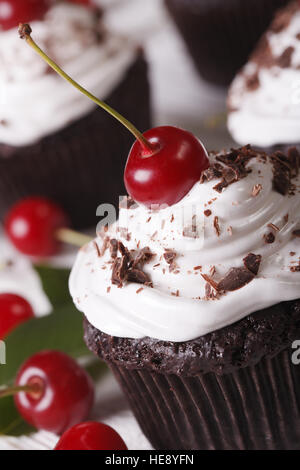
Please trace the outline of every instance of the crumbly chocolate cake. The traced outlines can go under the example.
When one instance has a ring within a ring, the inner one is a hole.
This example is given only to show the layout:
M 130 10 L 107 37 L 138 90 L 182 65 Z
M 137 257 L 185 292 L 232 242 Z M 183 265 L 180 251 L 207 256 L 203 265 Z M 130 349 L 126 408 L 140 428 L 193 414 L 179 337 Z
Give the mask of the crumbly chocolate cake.
M 112 337 L 101 332 L 94 327 L 85 319 L 84 323 L 86 344 L 94 353 L 104 360 L 127 368 L 146 369 L 150 371 L 187 376 L 191 376 L 201 373 L 213 372 L 217 374 L 226 374 L 231 373 L 240 368 L 256 365 L 263 357 L 271 357 L 277 354 L 282 350 L 290 347 L 293 341 L 300 338 L 300 300 L 289 302 L 285 302 L 252 314 L 234 324 L 191 341 L 179 343 L 159 341 L 151 338 L 145 338 L 140 340 Z

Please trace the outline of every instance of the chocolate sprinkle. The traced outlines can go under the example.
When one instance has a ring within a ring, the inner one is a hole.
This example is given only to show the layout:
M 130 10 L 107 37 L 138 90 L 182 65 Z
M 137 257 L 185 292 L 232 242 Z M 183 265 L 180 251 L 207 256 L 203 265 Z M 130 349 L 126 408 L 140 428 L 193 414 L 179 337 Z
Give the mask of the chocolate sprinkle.
M 212 211 L 208 209 L 204 211 L 204 215 L 207 217 L 211 216 L 212 212 Z
M 216 215 L 214 218 L 214 226 L 216 233 L 218 237 L 220 236 L 221 232 L 219 224 L 219 219 Z

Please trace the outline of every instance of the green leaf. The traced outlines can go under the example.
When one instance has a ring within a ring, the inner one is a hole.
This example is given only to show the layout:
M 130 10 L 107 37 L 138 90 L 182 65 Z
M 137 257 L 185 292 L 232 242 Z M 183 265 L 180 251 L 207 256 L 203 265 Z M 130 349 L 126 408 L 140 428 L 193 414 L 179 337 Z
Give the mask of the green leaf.
M 43 288 L 51 303 L 53 307 L 60 307 L 68 303 L 72 303 L 71 297 L 69 293 L 68 284 L 70 273 L 70 269 L 54 268 L 49 266 L 41 265 L 33 265 L 34 268 L 38 274 L 41 280 Z
M 21 325 L 8 336 L 5 341 L 6 345 L 6 365 L 0 365 L 0 385 L 8 385 L 14 382 L 17 371 L 22 363 L 32 355 L 40 351 L 48 349 L 60 350 L 75 358 L 86 356 L 90 354 L 83 340 L 82 314 L 78 312 L 74 306 L 70 304 L 55 310 L 55 312 L 45 317 L 33 319 Z
M 14 404 L 13 397 L 7 397 L 0 400 L 0 436 L 2 435 L 19 436 L 30 433 L 35 431 L 35 429 L 29 425 L 22 419 L 17 410 Z

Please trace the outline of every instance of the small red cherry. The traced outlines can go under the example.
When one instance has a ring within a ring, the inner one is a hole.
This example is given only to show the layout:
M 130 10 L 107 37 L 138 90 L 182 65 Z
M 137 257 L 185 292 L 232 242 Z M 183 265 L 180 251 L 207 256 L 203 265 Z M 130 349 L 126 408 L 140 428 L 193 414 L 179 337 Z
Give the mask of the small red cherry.
M 45 198 L 35 197 L 31 197 L 23 200 L 15 205 L 10 211 L 5 221 L 5 229 L 8 236 L 17 249 L 25 255 L 43 257 L 49 256 L 57 253 L 60 247 L 60 243 L 56 236 L 57 231 L 62 228 L 67 227 L 69 223 L 68 218 L 62 209 L 57 205 L 51 201 Z
M 16 383 L 16 387 L 28 387 L 28 391 L 22 391 L 17 393 L 14 398 L 17 409 L 26 422 L 37 428 L 60 434 L 70 427 L 86 419 L 90 412 L 94 398 L 94 389 L 92 381 L 89 375 L 71 358 L 62 352 L 54 351 L 43 351 L 29 358 L 22 366 L 17 376 Z
M 126 445 L 123 440 L 117 432 L 109 426 L 105 424 L 96 422 L 87 422 L 76 425 L 64 433 L 54 450 L 128 450 Z
M 0 29 L 4 30 L 8 30 L 12 28 L 17 27 L 20 22 L 25 22 L 42 19 L 44 15 L 47 11 L 50 4 L 50 0 L 0 0 Z
M 35 316 L 32 308 L 30 304 L 23 298 L 17 295 L 8 293 L 0 294 L 0 340 L 4 339 L 12 330 L 22 323 Z
M 209 162 L 207 153 L 203 145 L 194 135 L 189 132 L 175 127 L 165 126 L 151 129 L 143 134 L 146 139 L 154 146 L 154 150 L 152 154 L 145 150 L 139 141 L 135 142 L 130 152 L 127 162 L 124 175 L 126 188 L 129 194 L 134 200 L 147 206 L 165 204 L 169 206 L 179 202 L 191 189 L 196 182 L 199 181 L 202 171 L 209 167 Z

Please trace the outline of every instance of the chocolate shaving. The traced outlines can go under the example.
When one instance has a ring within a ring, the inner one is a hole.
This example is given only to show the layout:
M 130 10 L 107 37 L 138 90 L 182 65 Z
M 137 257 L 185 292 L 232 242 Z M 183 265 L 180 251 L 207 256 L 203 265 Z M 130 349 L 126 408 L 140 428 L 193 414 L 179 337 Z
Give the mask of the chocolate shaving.
M 291 21 L 293 13 L 295 12 L 295 10 L 291 8 L 291 4 L 289 7 L 278 11 L 270 27 L 270 29 L 273 33 L 277 34 L 281 32 L 288 27 Z
M 288 151 L 287 157 L 282 151 L 278 151 L 271 155 L 271 160 L 273 164 L 273 188 L 278 192 L 283 195 L 287 195 L 291 187 L 291 180 L 299 174 L 300 160 L 300 154 L 296 147 L 291 147 Z
M 177 256 L 177 253 L 175 251 L 171 250 L 167 250 L 164 254 L 163 256 L 167 263 L 170 265 L 174 262 Z
M 278 65 L 282 68 L 288 68 L 291 66 L 292 56 L 295 50 L 296 49 L 292 46 L 287 47 L 285 50 L 282 54 L 277 60 L 277 65 Z
M 218 164 L 219 163 L 214 163 L 207 169 L 203 171 L 200 178 L 200 182 L 201 184 L 205 182 L 205 181 L 209 181 L 208 182 L 218 178 L 222 177 L 223 168 L 222 165 Z
M 132 253 L 126 248 L 122 242 L 113 239 L 110 244 L 112 257 L 114 260 L 112 271 L 112 283 L 121 287 L 125 281 L 148 285 L 148 286 L 152 286 L 151 280 L 147 273 L 143 273 L 142 266 L 151 259 L 153 255 L 148 247 L 146 247 L 139 252 L 134 260 Z M 120 251 L 121 257 L 113 258 L 117 256 Z
M 264 237 L 265 243 L 270 244 L 274 243 L 275 239 L 275 235 L 274 234 L 270 232 L 270 233 L 264 235 Z
M 112 284 L 114 284 L 118 286 L 118 287 L 122 287 L 123 283 L 126 279 L 127 271 L 127 264 L 126 259 L 125 257 L 119 258 L 120 257 L 116 258 L 113 265 L 112 276 Z
M 145 264 L 151 260 L 154 255 L 151 251 L 149 247 L 146 247 L 142 249 L 135 259 L 133 263 L 133 266 L 134 268 L 139 267 L 143 267 L 144 265 Z
M 216 233 L 218 237 L 220 236 L 221 232 L 219 224 L 219 219 L 216 215 L 214 218 L 214 226 Z
M 298 230 L 294 230 L 292 233 L 294 236 L 300 238 L 300 229 L 296 229 Z
M 214 179 L 221 178 L 221 180 L 213 189 L 220 193 L 227 187 L 245 177 L 252 171 L 247 168 L 248 161 L 257 156 L 256 152 L 252 150 L 251 146 L 246 146 L 239 149 L 232 149 L 229 153 L 219 155 L 215 156 L 219 163 L 212 164 L 211 167 L 204 171 L 201 176 L 200 183 L 204 183 L 206 181 L 210 181 Z
M 101 257 L 101 252 L 99 247 L 97 243 L 94 241 L 93 244 L 96 250 L 98 258 L 99 257 Z
M 219 288 L 219 284 L 215 281 L 209 276 L 205 274 L 201 273 L 201 275 L 206 282 L 217 291 L 221 290 Z
M 114 260 L 117 256 L 118 250 L 118 241 L 115 239 L 111 239 L 109 242 L 109 247 L 111 255 L 111 256 Z
M 118 249 L 122 256 L 123 257 L 125 258 L 127 264 L 130 264 L 132 261 L 131 253 L 129 251 L 124 245 L 123 243 L 119 241 L 118 244 Z
M 279 227 L 278 227 L 274 224 L 273 223 L 269 223 L 267 226 L 272 229 L 276 232 L 278 232 L 280 230 Z
M 205 281 L 214 289 L 220 294 L 228 292 L 234 291 L 243 287 L 252 281 L 258 273 L 262 258 L 261 255 L 257 255 L 250 253 L 243 259 L 244 267 L 237 267 L 231 268 L 225 276 L 218 282 L 217 282 L 209 276 L 205 274 L 201 274 Z M 206 297 L 209 297 L 207 291 L 206 293 Z M 208 289 L 206 285 L 206 291 Z
M 261 184 L 257 184 L 253 186 L 252 195 L 254 197 L 255 197 L 260 193 L 262 189 L 262 185 Z
M 246 86 L 249 91 L 254 91 L 258 89 L 260 85 L 260 81 L 259 79 L 258 72 L 255 72 L 255 73 L 251 75 L 246 77 Z
M 246 268 L 255 275 L 259 274 L 258 273 L 262 258 L 262 256 L 260 255 L 256 255 L 252 253 L 249 253 L 243 260 L 245 268 Z
M 132 269 L 127 272 L 127 280 L 130 282 L 148 285 L 148 286 L 152 286 L 151 280 L 149 276 L 141 270 L 136 268 L 134 269 Z
M 218 290 L 229 292 L 237 290 L 243 287 L 249 283 L 254 279 L 255 275 L 245 267 L 239 268 L 231 268 L 227 274 L 218 284 Z
M 204 215 L 207 217 L 211 216 L 212 212 L 212 211 L 208 209 L 204 211 Z

